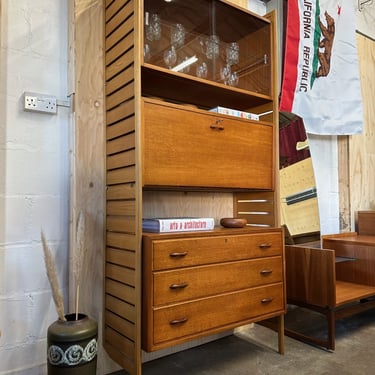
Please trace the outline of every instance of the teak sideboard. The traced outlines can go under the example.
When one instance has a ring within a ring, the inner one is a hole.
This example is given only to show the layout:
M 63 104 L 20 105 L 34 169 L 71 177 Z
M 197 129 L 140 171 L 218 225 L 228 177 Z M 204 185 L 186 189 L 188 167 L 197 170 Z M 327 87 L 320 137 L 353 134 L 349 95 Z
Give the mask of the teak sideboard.
M 291 304 L 317 311 L 326 317 L 327 325 L 327 339 L 320 338 L 305 334 L 303 332 L 285 328 L 285 333 L 290 336 L 306 342 L 319 345 L 330 350 L 335 350 L 335 320 L 375 307 L 375 235 L 362 235 L 355 232 L 322 236 L 322 248 L 317 248 L 300 245 L 285 246 L 286 258 L 287 301 Z
M 278 151 L 278 109 L 275 13 L 264 18 L 223 0 L 177 0 L 170 2 L 162 0 L 105 0 L 105 15 L 106 171 L 106 223 L 105 294 L 103 344 L 110 357 L 131 374 L 142 374 L 142 361 L 147 353 L 253 322 L 272 317 L 278 318 L 279 351 L 284 352 L 283 319 L 286 307 L 283 236 L 279 226 L 277 179 Z M 212 231 L 162 234 L 142 233 L 142 217 L 195 216 L 214 217 L 217 228 Z M 242 229 L 222 229 L 219 224 L 224 209 L 227 216 L 247 218 L 247 227 Z M 259 119 L 218 113 L 217 106 L 260 115 Z

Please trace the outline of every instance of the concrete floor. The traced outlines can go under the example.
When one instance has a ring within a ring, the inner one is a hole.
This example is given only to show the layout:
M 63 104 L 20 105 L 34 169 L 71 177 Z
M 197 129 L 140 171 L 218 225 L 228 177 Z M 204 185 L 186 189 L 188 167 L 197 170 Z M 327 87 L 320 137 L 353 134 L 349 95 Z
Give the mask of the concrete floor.
M 234 334 L 204 345 L 143 364 L 143 375 L 218 375 L 282 375 L 286 374 L 307 375 L 371 375 L 375 373 L 375 355 L 374 351 L 375 333 L 375 311 L 371 310 L 336 322 L 336 348 L 333 352 L 301 342 L 286 336 L 285 341 L 285 356 L 277 353 L 277 336 L 275 332 L 257 324 L 242 328 Z M 286 326 L 291 327 L 300 324 L 307 327 L 310 332 L 322 337 L 325 331 L 325 324 L 320 315 L 301 309 L 294 309 L 286 316 Z M 118 371 L 115 375 L 125 375 L 125 371 Z

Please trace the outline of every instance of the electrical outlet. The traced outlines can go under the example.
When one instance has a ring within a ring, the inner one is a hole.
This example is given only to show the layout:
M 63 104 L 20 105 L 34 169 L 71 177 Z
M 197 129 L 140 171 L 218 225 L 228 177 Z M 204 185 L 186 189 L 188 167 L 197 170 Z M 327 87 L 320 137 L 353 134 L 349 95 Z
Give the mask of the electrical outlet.
M 24 109 L 27 111 L 32 111 L 41 113 L 45 113 L 56 114 L 57 112 L 57 101 L 56 97 L 42 94 L 26 92 L 24 94 Z

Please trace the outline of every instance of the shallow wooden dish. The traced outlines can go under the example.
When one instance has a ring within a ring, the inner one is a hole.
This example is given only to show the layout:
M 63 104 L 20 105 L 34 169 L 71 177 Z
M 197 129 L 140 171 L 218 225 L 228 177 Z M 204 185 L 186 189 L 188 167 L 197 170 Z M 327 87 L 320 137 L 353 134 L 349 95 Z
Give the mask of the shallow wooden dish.
M 224 227 L 229 228 L 241 228 L 247 225 L 247 220 L 243 218 L 223 218 L 220 220 L 220 224 Z

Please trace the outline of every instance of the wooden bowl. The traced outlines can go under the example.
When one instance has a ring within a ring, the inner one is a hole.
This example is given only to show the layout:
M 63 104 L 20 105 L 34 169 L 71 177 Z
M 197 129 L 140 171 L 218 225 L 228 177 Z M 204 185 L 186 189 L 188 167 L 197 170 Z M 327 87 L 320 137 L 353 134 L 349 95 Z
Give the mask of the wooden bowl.
M 220 224 L 224 227 L 229 228 L 241 228 L 247 225 L 247 220 L 243 218 L 223 218 L 220 220 Z

